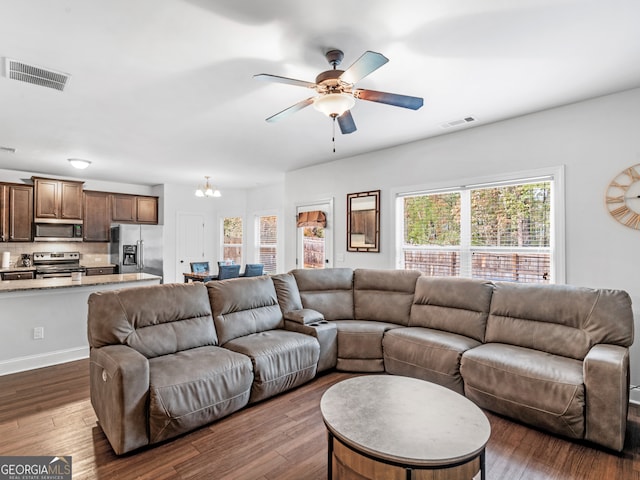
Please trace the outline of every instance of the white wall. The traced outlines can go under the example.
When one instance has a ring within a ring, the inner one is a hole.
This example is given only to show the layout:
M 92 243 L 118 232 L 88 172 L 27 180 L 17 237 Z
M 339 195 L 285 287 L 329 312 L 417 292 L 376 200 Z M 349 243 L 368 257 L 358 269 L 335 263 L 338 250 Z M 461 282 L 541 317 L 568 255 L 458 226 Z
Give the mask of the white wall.
M 335 198 L 335 256 L 345 260 L 334 265 L 370 268 L 394 268 L 394 217 L 392 192 L 405 187 L 449 184 L 457 185 L 460 180 L 565 165 L 566 235 L 566 282 L 573 285 L 623 289 L 629 292 L 634 303 L 634 312 L 640 311 L 640 233 L 617 223 L 607 212 L 604 202 L 605 190 L 610 180 L 625 168 L 640 162 L 640 88 L 488 125 L 464 130 L 442 136 L 287 173 L 285 181 L 285 203 L 287 210 L 286 239 L 295 239 L 295 225 L 292 212 L 295 204 L 330 197 Z M 381 253 L 346 253 L 346 193 L 381 189 Z M 632 384 L 640 384 L 640 344 L 632 346 Z M 295 268 L 295 242 L 290 240 L 286 245 L 286 269 Z M 640 391 L 633 391 L 631 397 L 640 402 Z M 636 312 L 636 329 L 639 316 Z
M 205 260 L 213 264 L 219 259 L 220 234 L 219 225 L 219 219 L 223 216 L 244 216 L 245 212 L 247 195 L 245 190 L 224 190 L 220 198 L 201 198 L 194 195 L 195 187 L 164 184 L 164 203 L 163 258 L 164 279 L 165 283 L 178 282 L 183 282 L 182 271 L 176 271 L 177 225 L 177 220 L 179 213 L 198 213 L 203 215 L 205 224 L 204 232 L 205 240 L 204 248 Z

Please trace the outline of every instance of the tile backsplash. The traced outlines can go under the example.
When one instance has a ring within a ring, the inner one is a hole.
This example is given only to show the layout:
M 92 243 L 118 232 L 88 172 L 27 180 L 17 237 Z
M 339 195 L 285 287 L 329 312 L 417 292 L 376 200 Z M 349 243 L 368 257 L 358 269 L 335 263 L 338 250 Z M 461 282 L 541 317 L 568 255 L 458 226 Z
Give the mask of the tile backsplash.
M 109 258 L 109 243 L 77 242 L 34 242 L 30 243 L 26 242 L 2 242 L 0 245 L 0 252 L 10 252 L 10 267 L 21 266 L 20 262 L 22 254 L 28 254 L 32 256 L 33 252 L 39 252 L 43 251 L 50 252 L 58 252 L 79 251 L 81 255 L 80 263 L 87 266 L 96 265 L 105 265 L 110 263 Z

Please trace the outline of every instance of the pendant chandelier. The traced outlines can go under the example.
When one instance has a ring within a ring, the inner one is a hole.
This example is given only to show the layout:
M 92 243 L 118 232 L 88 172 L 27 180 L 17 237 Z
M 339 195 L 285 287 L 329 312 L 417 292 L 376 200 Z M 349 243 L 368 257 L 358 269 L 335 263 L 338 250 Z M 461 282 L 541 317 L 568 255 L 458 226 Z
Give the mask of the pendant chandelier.
M 195 196 L 200 197 L 221 197 L 221 193 L 219 189 L 215 187 L 212 187 L 209 181 L 210 176 L 205 176 L 205 182 L 204 187 L 200 185 L 195 192 Z

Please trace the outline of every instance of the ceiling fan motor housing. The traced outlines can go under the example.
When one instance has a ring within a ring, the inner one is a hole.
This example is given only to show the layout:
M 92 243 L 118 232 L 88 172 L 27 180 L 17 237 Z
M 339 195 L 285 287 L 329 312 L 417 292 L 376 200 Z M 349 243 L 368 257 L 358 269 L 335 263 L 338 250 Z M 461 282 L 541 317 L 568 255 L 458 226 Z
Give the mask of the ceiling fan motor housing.
M 332 49 L 328 51 L 327 51 L 325 55 L 325 57 L 330 65 L 332 65 L 334 68 L 341 64 L 342 61 L 344 57 L 344 53 L 341 50 L 337 49 Z

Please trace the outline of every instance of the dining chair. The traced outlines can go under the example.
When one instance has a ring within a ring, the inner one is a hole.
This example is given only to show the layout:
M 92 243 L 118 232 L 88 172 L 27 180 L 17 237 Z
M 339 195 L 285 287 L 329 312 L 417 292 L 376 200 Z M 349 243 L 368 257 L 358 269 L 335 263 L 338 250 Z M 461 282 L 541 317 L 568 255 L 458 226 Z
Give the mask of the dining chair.
M 223 265 L 219 266 L 218 277 L 216 279 L 221 280 L 239 277 L 240 265 Z
M 201 273 L 208 272 L 210 267 L 209 266 L 209 262 L 190 262 L 190 266 L 192 274 L 193 273 Z
M 264 271 L 264 265 L 262 264 L 246 264 L 243 276 L 248 277 L 259 276 L 263 275 Z

